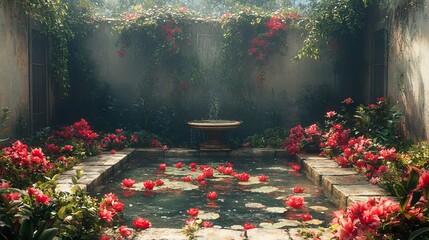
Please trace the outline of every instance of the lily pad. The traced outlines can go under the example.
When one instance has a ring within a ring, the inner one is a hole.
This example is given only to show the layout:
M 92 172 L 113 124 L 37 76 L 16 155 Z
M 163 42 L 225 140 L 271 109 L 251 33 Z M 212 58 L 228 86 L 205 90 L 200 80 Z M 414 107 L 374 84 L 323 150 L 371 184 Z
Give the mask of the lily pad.
M 321 220 L 317 219 L 313 219 L 305 222 L 306 224 L 315 225 L 320 225 L 324 222 Z
M 245 191 L 247 191 L 259 193 L 269 193 L 274 192 L 278 190 L 278 188 L 273 186 L 263 186 L 261 187 L 248 190 Z
M 260 208 L 258 209 L 262 208 L 265 208 L 266 206 L 260 203 L 256 203 L 248 202 L 250 203 L 246 203 L 245 206 L 245 207 L 250 208 Z
M 251 176 L 248 181 L 241 181 L 237 183 L 240 185 L 244 185 L 244 186 L 248 185 L 252 185 L 259 184 L 261 183 L 258 178 L 258 177 Z
M 270 229 L 278 229 L 288 226 L 288 223 L 286 222 L 281 222 L 273 223 L 264 222 L 259 224 L 259 225 L 261 228 Z
M 295 220 L 283 219 L 279 219 L 278 221 L 283 223 L 287 225 L 284 226 L 294 227 L 299 226 L 301 223 L 299 221 Z
M 283 213 L 287 211 L 287 209 L 283 207 L 269 207 L 263 210 L 271 213 Z
M 235 230 L 242 230 L 243 228 L 243 226 L 241 225 L 233 225 L 229 228 Z
M 205 220 L 212 220 L 217 219 L 221 216 L 217 213 L 211 212 L 205 212 L 201 211 L 198 215 L 198 218 Z
M 160 191 L 167 190 L 165 191 L 172 190 L 180 190 L 187 191 L 196 189 L 200 188 L 198 186 L 189 182 L 177 181 L 172 181 L 168 179 L 164 179 L 164 184 L 155 188 L 155 191 Z
M 320 212 L 325 211 L 330 210 L 326 207 L 322 206 L 310 206 L 309 208 L 316 211 L 322 211 Z

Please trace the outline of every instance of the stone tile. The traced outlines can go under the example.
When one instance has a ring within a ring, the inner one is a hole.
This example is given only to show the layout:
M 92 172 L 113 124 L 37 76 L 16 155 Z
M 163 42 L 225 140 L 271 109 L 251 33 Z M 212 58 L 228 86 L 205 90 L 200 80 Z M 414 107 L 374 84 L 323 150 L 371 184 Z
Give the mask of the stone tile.
M 153 157 L 158 157 L 163 156 L 164 152 L 159 148 L 137 148 L 136 150 L 135 148 L 134 157 L 136 158 Z
M 316 154 L 297 154 L 296 156 L 303 160 L 321 160 L 330 159 L 327 157 Z
M 283 229 L 271 229 L 255 228 L 257 229 L 252 229 L 247 231 L 247 235 L 249 239 L 261 239 L 280 240 L 289 240 L 290 238 L 288 234 L 287 235 L 287 230 Z
M 199 152 L 198 150 L 194 149 L 176 148 L 172 149 L 171 149 L 165 152 L 165 156 L 172 157 L 193 157 L 198 156 Z
M 160 240 L 171 240 L 169 239 L 176 240 L 185 240 L 186 236 L 181 232 L 181 229 L 161 228 L 150 228 L 145 230 L 136 232 L 135 238 L 132 239 L 141 240 L 155 239 Z
M 261 148 L 253 148 L 252 151 L 252 157 L 264 157 L 275 158 L 275 153 L 276 153 L 275 149 Z
M 275 149 L 275 157 L 278 158 L 286 158 L 290 157 L 290 156 L 287 150 L 283 149 Z
M 387 196 L 391 195 L 388 192 L 381 188 L 377 186 L 369 184 L 365 185 L 335 185 L 333 186 L 332 197 L 332 201 L 337 204 L 340 208 L 345 208 L 347 205 L 347 201 L 348 197 L 353 196 Z
M 56 189 L 58 191 L 66 192 L 71 193 L 71 189 L 72 189 L 74 185 L 72 184 L 68 184 L 64 183 L 62 184 L 57 184 Z M 82 184 L 77 184 L 83 191 L 87 191 L 87 186 Z
M 338 168 L 331 168 L 323 167 L 317 168 L 307 167 L 303 167 L 306 172 L 307 177 L 315 183 L 315 184 L 320 185 L 322 184 L 322 176 L 340 176 L 355 175 L 359 174 L 357 172 L 351 169 L 336 167 Z
M 229 156 L 238 157 L 251 157 L 252 153 L 252 149 L 250 148 L 238 148 L 240 149 L 235 149 L 230 152 L 229 155 Z
M 359 175 L 348 175 L 346 176 L 322 176 L 322 185 L 324 192 L 327 197 L 331 198 L 333 193 L 333 186 L 336 185 L 367 185 L 369 182 L 363 176 Z
M 307 159 L 302 162 L 312 167 L 318 168 L 323 167 L 328 167 L 337 168 L 340 166 L 335 161 L 328 159 L 315 159 L 311 160 Z

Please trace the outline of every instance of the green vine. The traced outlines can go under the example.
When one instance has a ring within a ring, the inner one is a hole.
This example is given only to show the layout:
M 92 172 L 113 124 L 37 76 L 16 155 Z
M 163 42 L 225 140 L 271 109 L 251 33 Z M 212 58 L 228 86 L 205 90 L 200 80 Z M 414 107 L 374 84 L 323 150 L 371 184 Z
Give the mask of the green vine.
M 51 78 L 56 82 L 57 89 L 56 94 L 63 96 L 67 95 L 69 87 L 68 57 L 69 53 L 69 43 L 78 35 L 86 34 L 84 31 L 90 28 L 89 26 L 94 23 L 94 16 L 92 10 L 92 6 L 89 0 L 76 1 L 50 0 L 0 0 L 5 4 L 9 6 L 15 6 L 18 10 L 20 14 L 24 14 L 28 16 L 33 20 L 41 24 L 43 30 L 50 38 L 52 50 L 51 52 L 50 67 Z
M 183 7 L 179 8 L 166 7 L 160 8 L 152 8 L 145 10 L 139 5 L 134 7 L 132 12 L 124 15 L 116 21 L 114 27 L 114 32 L 118 33 L 120 37 L 118 42 L 119 48 L 117 52 L 119 57 L 124 57 L 128 48 L 133 46 L 143 55 L 149 57 L 151 62 L 154 66 L 146 69 L 143 75 L 143 81 L 150 85 L 158 78 L 157 73 L 161 68 L 169 70 L 171 76 L 175 81 L 178 87 L 187 88 L 192 84 L 197 84 L 202 77 L 198 58 L 195 53 L 188 51 L 187 46 L 191 45 L 192 36 L 191 31 L 191 24 L 199 19 L 194 13 Z

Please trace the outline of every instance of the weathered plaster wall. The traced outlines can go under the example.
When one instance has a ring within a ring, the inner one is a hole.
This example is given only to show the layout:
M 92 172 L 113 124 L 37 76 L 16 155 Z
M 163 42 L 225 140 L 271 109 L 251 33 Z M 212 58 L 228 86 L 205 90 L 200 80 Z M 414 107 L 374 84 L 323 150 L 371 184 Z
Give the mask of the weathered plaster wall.
M 0 138 L 4 138 L 14 136 L 17 130 L 17 122 L 22 119 L 28 121 L 29 113 L 29 75 L 27 26 L 26 20 L 18 17 L 14 10 L 9 8 L 5 9 L 2 3 L 0 5 L 0 108 L 8 107 L 11 111 L 10 119 L 6 122 L 6 129 L 0 130 Z
M 371 50 L 371 46 L 370 41 L 372 32 L 385 27 L 388 31 L 389 40 L 388 45 L 388 70 L 387 93 L 393 104 L 397 104 L 403 110 L 405 118 L 404 127 L 407 134 L 414 140 L 429 140 L 429 32 L 429 1 L 425 0 L 423 5 L 414 11 L 410 11 L 409 17 L 402 16 L 399 20 L 392 12 L 388 13 L 384 12 L 379 9 L 373 9 L 372 16 L 368 22 L 366 50 L 366 66 L 365 89 L 364 93 L 368 101 L 370 101 L 369 96 L 371 80 L 370 62 Z
M 294 62 L 289 61 L 296 52 L 301 43 L 299 32 L 291 31 L 288 36 L 288 47 L 284 56 L 278 55 L 273 57 L 266 69 L 266 80 L 261 84 L 251 79 L 256 73 L 253 67 L 249 68 L 249 79 L 247 83 L 237 84 L 237 90 L 227 86 L 228 84 L 223 81 L 220 63 L 222 43 L 222 34 L 218 25 L 200 25 L 196 24 L 193 29 L 195 38 L 192 44 L 206 73 L 197 86 L 191 85 L 188 90 L 177 84 L 164 72 L 159 73 L 159 77 L 151 88 L 152 97 L 156 99 L 160 106 L 168 106 L 178 109 L 177 115 L 181 115 L 180 120 L 183 125 L 188 120 L 213 117 L 243 120 L 245 124 L 245 128 L 249 133 L 273 126 L 273 118 L 278 118 L 286 127 L 296 123 L 296 114 L 298 110 L 295 101 L 301 94 L 306 93 L 303 87 L 309 85 L 316 88 L 324 83 L 332 88 L 335 87 L 332 64 L 329 54 L 323 52 L 320 60 L 305 60 Z M 96 66 L 98 74 L 98 79 L 109 84 L 114 91 L 115 97 L 125 105 L 134 103 L 145 94 L 145 86 L 141 81 L 145 69 L 153 67 L 152 63 L 143 57 L 144 53 L 139 53 L 131 48 L 126 50 L 125 57 L 118 56 L 116 42 L 118 37 L 111 33 L 109 24 L 105 23 L 89 37 L 86 45 Z M 237 92 L 243 92 L 244 99 L 238 97 Z

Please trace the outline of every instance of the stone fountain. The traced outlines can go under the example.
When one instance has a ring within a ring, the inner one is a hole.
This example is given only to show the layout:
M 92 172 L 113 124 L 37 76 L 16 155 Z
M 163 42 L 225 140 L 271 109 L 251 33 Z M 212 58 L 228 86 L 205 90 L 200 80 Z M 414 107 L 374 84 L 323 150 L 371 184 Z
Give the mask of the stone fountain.
M 187 123 L 191 128 L 197 129 L 204 132 L 206 136 L 206 141 L 200 144 L 200 151 L 229 151 L 230 149 L 228 145 L 223 142 L 223 134 L 226 130 L 231 129 L 237 128 L 241 125 L 242 121 L 224 120 L 194 120 Z

